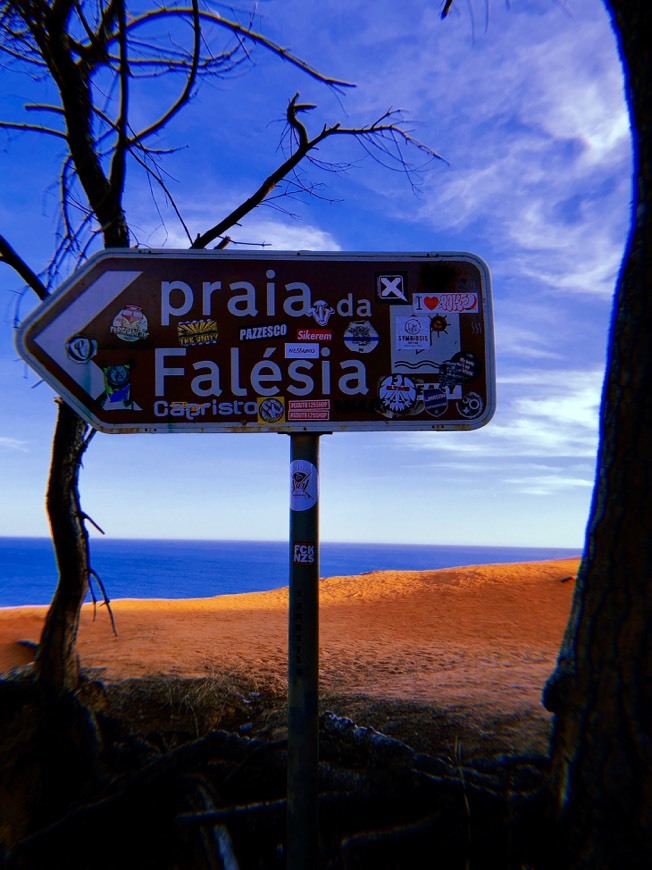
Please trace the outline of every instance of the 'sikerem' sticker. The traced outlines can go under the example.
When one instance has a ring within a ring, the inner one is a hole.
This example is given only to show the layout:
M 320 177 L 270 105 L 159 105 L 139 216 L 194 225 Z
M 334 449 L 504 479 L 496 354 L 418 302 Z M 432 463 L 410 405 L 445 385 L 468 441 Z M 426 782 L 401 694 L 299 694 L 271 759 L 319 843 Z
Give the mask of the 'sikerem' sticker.
M 324 329 L 297 329 L 297 339 L 301 341 L 314 341 L 312 342 L 328 341 L 332 341 L 332 331 Z

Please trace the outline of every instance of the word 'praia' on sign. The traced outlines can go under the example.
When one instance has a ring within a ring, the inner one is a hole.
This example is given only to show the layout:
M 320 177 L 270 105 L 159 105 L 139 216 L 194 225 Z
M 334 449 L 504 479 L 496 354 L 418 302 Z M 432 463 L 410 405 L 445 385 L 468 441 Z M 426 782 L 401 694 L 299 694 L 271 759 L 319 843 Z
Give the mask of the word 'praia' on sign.
M 250 395 L 248 383 L 256 396 L 274 396 L 280 392 L 279 384 L 287 382 L 286 391 L 296 396 L 307 396 L 315 392 L 320 395 L 331 395 L 331 377 L 338 377 L 337 388 L 344 395 L 368 394 L 366 369 L 362 362 L 354 359 L 343 360 L 333 366 L 329 358 L 330 348 L 321 348 L 321 358 L 318 362 L 302 359 L 290 361 L 280 360 L 284 368 L 287 363 L 286 375 L 279 363 L 271 358 L 279 348 L 268 347 L 260 360 L 253 365 L 248 373 L 241 372 L 239 348 L 230 348 L 230 369 L 227 374 L 222 371 L 219 364 L 209 359 L 195 362 L 188 368 L 182 364 L 187 353 L 185 347 L 155 349 L 155 395 L 163 398 L 166 394 L 166 388 L 171 379 L 184 378 L 183 387 L 199 397 L 219 397 L 223 392 L 223 378 L 228 378 L 230 395 L 242 397 Z M 175 386 L 181 382 L 175 380 Z
M 286 296 L 277 305 L 277 285 L 272 281 L 267 281 L 265 291 L 258 292 L 253 284 L 247 281 L 235 281 L 227 285 L 230 292 L 226 305 L 228 311 L 235 317 L 256 317 L 260 312 L 260 306 L 264 305 L 264 313 L 271 317 L 281 313 L 294 318 L 306 316 L 312 307 L 312 293 L 308 284 L 298 281 L 290 282 L 284 285 Z M 196 294 L 192 287 L 184 281 L 161 281 L 161 326 L 170 326 L 170 318 L 187 317 L 192 311 L 194 316 L 207 316 L 216 314 L 215 294 L 220 295 L 227 290 L 221 281 L 202 281 L 201 290 Z M 349 292 L 335 304 L 335 309 L 340 316 L 348 317 L 352 316 L 371 317 L 371 302 L 366 299 L 354 300 L 353 292 Z M 273 278 L 276 274 L 270 270 L 266 273 L 268 278 Z M 198 302 L 202 305 L 200 311 L 195 310 Z

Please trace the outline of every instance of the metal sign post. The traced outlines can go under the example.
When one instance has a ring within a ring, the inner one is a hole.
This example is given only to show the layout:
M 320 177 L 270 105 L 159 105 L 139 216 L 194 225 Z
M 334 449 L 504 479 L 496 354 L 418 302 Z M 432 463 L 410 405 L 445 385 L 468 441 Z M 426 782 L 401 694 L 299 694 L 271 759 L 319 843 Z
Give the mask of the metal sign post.
M 310 870 L 317 866 L 319 486 L 319 436 L 325 432 L 410 431 L 459 431 L 477 429 L 490 421 L 496 405 L 490 272 L 480 257 L 464 252 L 383 253 L 174 251 L 118 248 L 97 253 L 24 321 L 17 338 L 18 352 L 93 428 L 109 433 L 160 432 L 277 432 L 291 435 L 288 739 L 288 868 Z
M 318 860 L 318 665 L 319 501 L 319 433 L 293 433 L 291 438 L 290 487 L 290 568 L 288 646 L 288 781 L 287 870 L 308 870 L 317 866 Z

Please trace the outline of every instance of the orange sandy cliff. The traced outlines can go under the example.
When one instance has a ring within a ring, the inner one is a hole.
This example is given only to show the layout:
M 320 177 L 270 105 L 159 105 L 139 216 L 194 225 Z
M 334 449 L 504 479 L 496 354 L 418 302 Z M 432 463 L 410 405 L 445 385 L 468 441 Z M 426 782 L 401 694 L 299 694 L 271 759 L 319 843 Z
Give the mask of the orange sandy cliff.
M 545 716 L 540 700 L 542 686 L 553 668 L 568 616 L 579 559 L 481 566 L 426 571 L 385 571 L 350 577 L 333 577 L 320 581 L 320 685 L 321 691 L 389 699 L 402 699 L 445 707 L 476 705 L 485 711 L 508 713 L 537 708 Z M 285 681 L 287 668 L 287 588 L 274 591 L 188 600 L 120 600 L 112 603 L 119 635 L 114 638 L 106 610 L 99 607 L 94 621 L 92 605 L 84 605 L 78 648 L 85 666 L 99 669 L 104 681 L 152 675 L 207 676 L 215 669 L 245 672 L 263 683 L 271 681 L 277 688 Z M 38 641 L 46 607 L 0 608 L 0 671 L 5 671 L 30 659 L 31 651 L 18 641 Z

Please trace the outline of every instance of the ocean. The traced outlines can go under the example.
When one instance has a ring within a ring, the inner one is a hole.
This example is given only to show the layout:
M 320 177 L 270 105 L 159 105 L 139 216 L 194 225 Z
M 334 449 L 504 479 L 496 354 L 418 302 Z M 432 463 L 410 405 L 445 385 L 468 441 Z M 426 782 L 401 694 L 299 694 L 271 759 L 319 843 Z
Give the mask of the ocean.
M 194 598 L 268 590 L 289 585 L 289 542 L 153 540 L 120 540 L 93 538 L 91 544 L 92 569 L 99 575 L 111 600 L 123 598 Z M 562 548 L 542 548 L 350 543 L 321 542 L 320 576 L 357 575 L 383 569 L 424 570 L 469 565 L 541 560 L 578 556 L 580 551 Z M 51 541 L 39 538 L 0 538 L 0 607 L 50 603 L 56 584 L 56 569 Z

